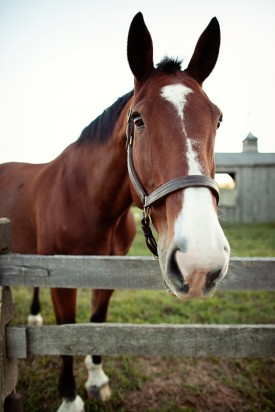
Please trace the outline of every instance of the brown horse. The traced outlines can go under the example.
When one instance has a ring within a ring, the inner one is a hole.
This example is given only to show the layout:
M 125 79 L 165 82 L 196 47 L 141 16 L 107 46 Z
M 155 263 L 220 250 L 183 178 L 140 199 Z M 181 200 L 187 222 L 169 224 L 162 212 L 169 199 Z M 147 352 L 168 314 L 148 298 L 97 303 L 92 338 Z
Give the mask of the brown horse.
M 127 93 L 82 131 L 79 139 L 68 147 L 58 158 L 48 164 L 36 165 L 17 163 L 3 164 L 0 169 L 0 215 L 11 218 L 13 225 L 13 251 L 21 253 L 56 254 L 122 255 L 127 253 L 135 234 L 135 227 L 130 208 L 133 201 L 145 211 L 144 225 L 149 246 L 159 257 L 160 266 L 165 282 L 172 293 L 182 299 L 210 296 L 227 271 L 230 249 L 217 218 L 218 189 L 214 181 L 214 143 L 216 130 L 221 120 L 221 111 L 209 99 L 202 89 L 202 84 L 215 66 L 219 51 L 220 33 L 218 21 L 214 17 L 199 39 L 188 67 L 182 71 L 180 62 L 166 58 L 154 68 L 153 61 L 153 47 L 150 34 L 144 22 L 142 14 L 138 12 L 131 24 L 128 37 L 128 62 L 135 79 L 134 92 Z M 58 411 L 84 411 L 83 402 L 76 392 L 72 357 L 63 356 L 63 365 L 59 382 L 59 390 L 63 401 Z M 110 399 L 108 379 L 102 368 L 100 356 L 87 356 L 85 362 L 88 371 L 87 392 L 103 400 Z M 76 299 L 76 289 L 51 289 L 51 295 L 57 323 L 75 323 Z M 102 322 L 106 320 L 108 303 L 113 291 L 93 290 L 91 322 Z M 38 292 L 36 288 L 32 308 L 32 321 L 38 322 L 36 316 L 39 311 Z M 150 218 L 159 235 L 157 250 L 149 229 Z M 127 157 L 125 147 L 126 139 L 128 150 Z

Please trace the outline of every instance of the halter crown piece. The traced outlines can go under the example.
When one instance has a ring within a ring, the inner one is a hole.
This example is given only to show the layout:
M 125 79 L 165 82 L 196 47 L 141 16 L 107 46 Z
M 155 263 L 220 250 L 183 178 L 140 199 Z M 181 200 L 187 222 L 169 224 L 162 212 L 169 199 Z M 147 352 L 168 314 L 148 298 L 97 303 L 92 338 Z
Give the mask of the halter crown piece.
M 134 123 L 132 115 L 132 107 L 129 108 L 128 115 L 126 133 L 127 163 L 129 177 L 134 188 L 142 203 L 144 209 L 143 213 L 143 217 L 141 221 L 141 225 L 145 238 L 147 246 L 153 254 L 155 258 L 158 258 L 157 243 L 152 233 L 150 226 L 150 222 L 149 209 L 151 205 L 170 194 L 181 189 L 192 187 L 205 187 L 210 189 L 215 196 L 218 204 L 219 200 L 219 187 L 215 180 L 209 177 L 201 175 L 191 175 L 178 177 L 162 185 L 156 189 L 150 194 L 148 195 L 137 175 L 134 167 L 132 151 L 133 151 L 134 131 Z

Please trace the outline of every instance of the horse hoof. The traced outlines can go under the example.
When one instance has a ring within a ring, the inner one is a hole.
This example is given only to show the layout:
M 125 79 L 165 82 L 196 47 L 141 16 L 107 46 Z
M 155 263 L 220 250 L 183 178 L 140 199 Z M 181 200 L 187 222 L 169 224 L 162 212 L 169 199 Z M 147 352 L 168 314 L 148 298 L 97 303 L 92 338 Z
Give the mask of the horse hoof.
M 91 356 L 87 355 L 85 359 L 85 365 L 87 369 L 88 373 L 88 379 L 85 384 L 86 391 L 89 398 L 104 402 L 109 400 L 111 397 L 111 389 L 109 385 L 109 378 L 105 373 L 103 369 L 102 364 L 94 364 Z
M 108 383 L 107 383 L 100 387 L 92 386 L 91 386 L 88 388 L 86 388 L 87 394 L 89 399 L 95 399 L 98 401 L 106 402 L 106 401 L 110 400 L 112 391 Z
M 76 396 L 76 398 L 72 401 L 70 401 L 65 399 L 64 398 L 62 403 L 58 409 L 57 412 L 84 412 L 84 403 L 80 396 Z
M 28 317 L 28 325 L 33 326 L 42 326 L 43 324 L 43 318 L 39 312 L 37 315 L 31 315 L 31 313 Z

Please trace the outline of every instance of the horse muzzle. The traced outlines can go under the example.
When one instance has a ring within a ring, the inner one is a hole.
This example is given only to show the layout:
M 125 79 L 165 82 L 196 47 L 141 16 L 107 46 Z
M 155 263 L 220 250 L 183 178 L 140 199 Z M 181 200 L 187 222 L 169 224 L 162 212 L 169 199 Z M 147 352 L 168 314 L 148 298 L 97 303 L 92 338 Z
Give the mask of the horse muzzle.
M 213 262 L 202 262 L 199 256 L 193 258 L 187 254 L 175 248 L 168 256 L 164 273 L 164 279 L 166 284 L 169 289 L 170 293 L 182 300 L 186 300 L 200 298 L 207 298 L 213 296 L 214 292 L 221 281 L 225 276 L 227 272 L 229 259 L 225 250 L 223 256 L 224 258 L 218 262 L 215 258 Z

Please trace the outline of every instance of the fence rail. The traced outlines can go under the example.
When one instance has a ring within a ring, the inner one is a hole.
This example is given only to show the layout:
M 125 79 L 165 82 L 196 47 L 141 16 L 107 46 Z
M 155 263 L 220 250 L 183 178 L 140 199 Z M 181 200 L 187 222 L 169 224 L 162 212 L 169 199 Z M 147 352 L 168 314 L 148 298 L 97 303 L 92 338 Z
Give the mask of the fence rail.
M 112 324 L 53 325 L 38 327 L 23 326 L 19 327 L 10 326 L 12 301 L 9 287 L 17 285 L 47 287 L 64 287 L 112 289 L 134 289 L 157 290 L 165 289 L 158 263 L 155 259 L 148 257 L 62 256 L 50 256 L 7 254 L 10 242 L 10 232 L 8 219 L 0 219 L 0 254 L 0 274 L 0 412 L 9 410 L 3 407 L 5 398 L 15 386 L 17 371 L 15 359 L 25 358 L 31 355 L 86 355 L 87 353 L 97 355 L 133 355 L 198 356 L 250 357 L 275 356 L 275 325 L 174 325 L 160 324 L 156 325 Z M 235 258 L 230 261 L 229 273 L 219 290 L 260 290 L 275 291 L 275 258 Z M 14 411 L 20 410 L 10 408 Z
M 211 356 L 222 357 L 266 357 L 275 355 L 275 325 L 187 325 L 165 324 L 150 325 L 138 324 L 80 324 L 54 325 L 38 327 L 8 327 L 7 332 L 7 356 L 13 358 L 25 358 L 29 355 L 84 355 L 88 354 L 115 355 L 173 356 L 194 357 L 207 357 Z
M 150 257 L 135 257 L 95 256 L 64 256 L 60 255 L 52 256 L 8 254 L 0 256 L 0 286 L 13 286 L 18 285 L 48 287 L 118 289 L 131 289 L 160 290 L 165 288 L 161 274 L 158 261 Z M 229 272 L 219 289 L 224 290 L 275 290 L 275 258 L 231 258 Z

